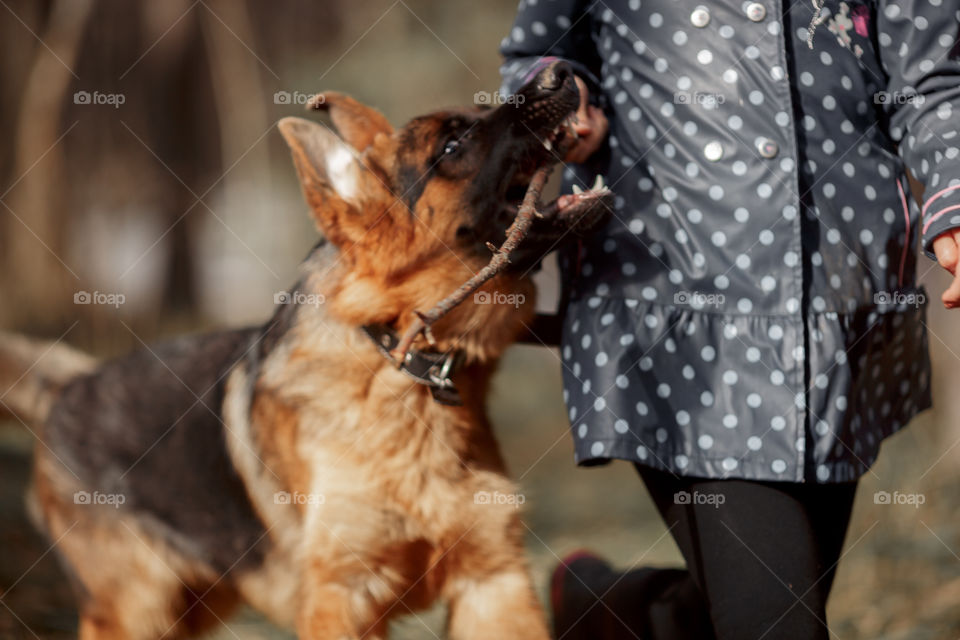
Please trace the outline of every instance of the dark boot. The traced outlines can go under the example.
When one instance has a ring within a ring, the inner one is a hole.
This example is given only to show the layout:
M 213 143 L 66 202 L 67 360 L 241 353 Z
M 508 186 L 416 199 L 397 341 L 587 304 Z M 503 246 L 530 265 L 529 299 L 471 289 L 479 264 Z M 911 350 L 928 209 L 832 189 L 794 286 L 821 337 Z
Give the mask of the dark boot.
M 568 556 L 558 564 L 551 581 L 554 636 L 566 640 L 636 640 L 683 639 L 709 640 L 714 637 L 707 608 L 702 595 L 688 572 L 683 570 L 643 568 L 623 573 L 616 571 L 602 559 L 586 551 L 581 551 Z

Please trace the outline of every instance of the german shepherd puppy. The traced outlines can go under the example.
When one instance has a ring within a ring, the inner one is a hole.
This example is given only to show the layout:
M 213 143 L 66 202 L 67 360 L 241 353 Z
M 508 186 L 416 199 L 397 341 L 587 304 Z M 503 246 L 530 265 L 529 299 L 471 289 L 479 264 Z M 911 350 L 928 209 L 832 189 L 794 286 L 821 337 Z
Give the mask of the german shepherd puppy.
M 499 275 L 433 327 L 434 346 L 420 341 L 400 369 L 387 355 L 418 309 L 425 310 L 489 262 L 488 242 L 500 244 L 534 170 L 549 161 L 579 100 L 570 67 L 555 62 L 538 73 L 510 105 L 442 111 L 414 119 L 396 132 L 380 113 L 338 93 L 320 94 L 314 104 L 328 111 L 340 136 L 321 124 L 294 117 L 279 121 L 314 220 L 326 239 L 305 261 L 301 280 L 265 326 L 173 340 L 99 365 L 74 352 L 8 335 L 0 339 L 0 370 L 8 408 L 39 426 L 31 509 L 60 554 L 78 594 L 81 640 L 129 640 L 188 637 L 216 624 L 241 600 L 308 639 L 385 638 L 390 617 L 424 608 L 439 598 L 449 601 L 449 636 L 458 640 L 547 639 L 548 631 L 523 556 L 523 527 L 484 408 L 486 386 L 499 357 L 532 318 L 533 284 L 522 275 L 568 227 L 588 228 L 607 204 L 606 188 L 558 198 L 514 262 L 518 267 Z M 511 304 L 478 304 L 510 295 Z

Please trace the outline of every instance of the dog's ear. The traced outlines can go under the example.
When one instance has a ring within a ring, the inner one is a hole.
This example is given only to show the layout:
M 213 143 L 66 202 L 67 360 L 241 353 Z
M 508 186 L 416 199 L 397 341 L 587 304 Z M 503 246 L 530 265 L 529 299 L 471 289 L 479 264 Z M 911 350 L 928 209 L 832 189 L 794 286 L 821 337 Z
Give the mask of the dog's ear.
M 376 135 L 382 133 L 390 136 L 393 132 L 393 128 L 382 113 L 371 107 L 364 105 L 347 95 L 336 92 L 325 92 L 314 95 L 308 103 L 312 109 L 328 111 L 333 123 L 344 140 L 358 151 L 364 151 L 371 145 Z
M 278 128 L 290 147 L 303 192 L 319 228 L 329 240 L 340 245 L 356 238 L 362 231 L 363 220 L 360 214 L 370 202 L 386 189 L 364 165 L 362 158 L 357 151 L 325 126 L 302 118 L 288 117 L 279 121 Z

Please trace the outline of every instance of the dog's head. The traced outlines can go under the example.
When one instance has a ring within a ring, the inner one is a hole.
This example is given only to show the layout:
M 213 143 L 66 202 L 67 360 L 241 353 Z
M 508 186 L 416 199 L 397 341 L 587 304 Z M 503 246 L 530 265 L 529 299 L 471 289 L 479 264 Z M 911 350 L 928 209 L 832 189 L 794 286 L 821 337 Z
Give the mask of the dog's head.
M 426 310 L 477 272 L 492 257 L 486 243 L 501 244 L 534 171 L 544 165 L 558 161 L 557 150 L 572 133 L 567 124 L 580 101 L 570 67 L 560 62 L 545 67 L 507 103 L 495 108 L 481 107 L 446 110 L 415 118 L 395 131 L 381 113 L 339 93 L 325 93 L 314 97 L 312 107 L 328 111 L 339 136 L 325 125 L 300 118 L 284 118 L 278 126 L 291 149 L 305 196 L 320 231 L 342 251 L 331 303 L 346 320 L 360 324 L 383 321 L 402 329 L 415 309 Z M 480 331 L 480 341 L 491 341 L 489 330 L 503 335 L 493 343 L 509 343 L 532 312 L 534 289 L 524 277 L 525 265 L 498 276 L 435 327 L 436 337 L 457 340 Z M 586 211 L 600 201 L 596 193 L 587 192 L 578 196 L 564 196 L 548 206 L 555 212 L 565 208 L 564 213 Z

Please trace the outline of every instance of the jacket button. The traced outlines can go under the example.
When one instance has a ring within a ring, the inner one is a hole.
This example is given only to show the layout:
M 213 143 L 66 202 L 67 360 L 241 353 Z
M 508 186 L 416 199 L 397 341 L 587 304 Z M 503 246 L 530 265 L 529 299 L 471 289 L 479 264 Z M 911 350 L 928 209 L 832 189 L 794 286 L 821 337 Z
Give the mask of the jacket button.
M 756 143 L 758 151 L 762 157 L 769 159 L 774 157 L 778 154 L 779 148 L 776 142 L 768 138 L 760 138 Z
M 758 2 L 751 2 L 746 8 L 746 15 L 751 21 L 758 22 L 762 21 L 766 16 L 766 9 L 764 5 Z
M 713 162 L 719 161 L 723 156 L 723 148 L 721 143 L 717 141 L 712 141 L 705 145 L 703 152 L 706 159 Z
M 710 21 L 711 17 L 708 9 L 701 5 L 702 6 L 697 6 L 690 16 L 690 20 L 693 25 L 698 28 L 704 28 Z

